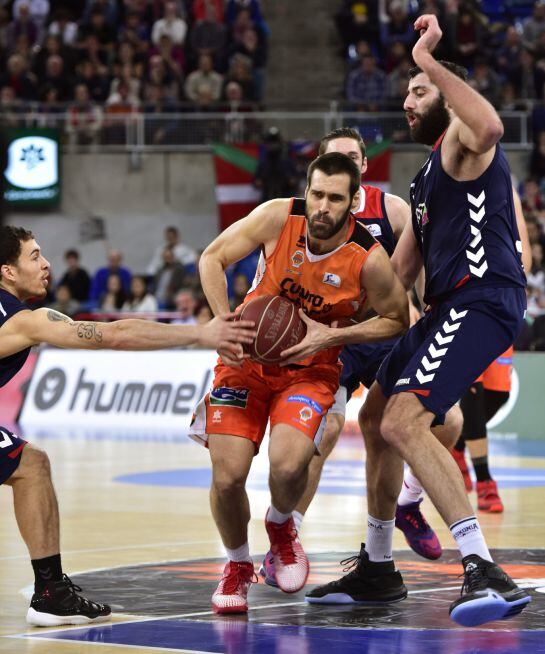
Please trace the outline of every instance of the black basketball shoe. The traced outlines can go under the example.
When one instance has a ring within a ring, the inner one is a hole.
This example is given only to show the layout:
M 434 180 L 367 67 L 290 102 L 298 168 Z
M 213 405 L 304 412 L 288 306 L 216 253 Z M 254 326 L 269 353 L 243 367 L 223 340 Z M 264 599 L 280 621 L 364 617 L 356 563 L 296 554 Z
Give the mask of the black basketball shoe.
M 308 603 L 333 604 L 349 604 L 353 603 L 370 604 L 385 604 L 401 601 L 407 597 L 407 591 L 401 575 L 396 569 L 393 561 L 381 563 L 371 562 L 365 549 L 365 545 L 361 544 L 360 554 L 341 561 L 341 565 L 347 566 L 342 570 L 349 573 L 340 579 L 315 588 L 306 594 L 305 598 Z
M 42 591 L 34 593 L 27 615 L 27 623 L 36 626 L 46 627 L 64 625 L 85 625 L 91 623 L 107 621 L 111 616 L 111 609 L 108 605 L 98 604 L 76 594 L 83 589 L 73 583 L 67 575 L 63 575 L 63 580 L 49 583 Z
M 464 580 L 461 591 L 461 597 L 451 604 L 449 612 L 452 619 L 462 626 L 477 626 L 487 622 L 514 617 L 520 613 L 532 599 L 524 590 L 519 588 L 513 581 L 499 566 L 476 555 L 470 555 L 463 558 L 462 562 L 464 569 Z

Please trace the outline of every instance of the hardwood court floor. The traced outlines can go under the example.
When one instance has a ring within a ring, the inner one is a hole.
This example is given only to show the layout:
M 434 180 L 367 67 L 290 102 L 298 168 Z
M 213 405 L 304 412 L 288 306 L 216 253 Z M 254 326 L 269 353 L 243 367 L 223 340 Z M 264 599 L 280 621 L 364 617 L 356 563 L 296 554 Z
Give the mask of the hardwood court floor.
M 189 441 L 167 442 L 159 434 L 139 441 L 108 435 L 52 435 L 33 440 L 49 452 L 61 511 L 63 568 L 70 575 L 100 569 L 222 557 L 223 550 L 210 515 L 208 503 L 208 455 L 204 449 Z M 527 446 L 510 441 L 494 446 L 493 466 L 505 480 L 502 494 L 506 507 L 504 515 L 480 515 L 491 548 L 542 548 L 545 543 L 544 499 L 545 475 L 545 442 L 534 442 Z M 301 535 L 308 553 L 356 552 L 365 533 L 365 499 L 361 490 L 363 483 L 363 449 L 359 438 L 342 438 L 328 465 L 321 489 L 307 515 Z M 9 637 L 25 633 L 44 635 L 46 631 L 27 629 L 25 618 L 28 602 L 20 590 L 30 588 L 32 573 L 26 550 L 18 532 L 12 510 L 10 489 L 2 486 L 0 493 L 0 652 L 43 654 L 119 654 L 125 645 Z M 250 493 L 252 512 L 250 541 L 256 564 L 269 547 L 262 521 L 270 499 L 266 490 L 266 447 L 255 461 Z M 425 513 L 435 527 L 445 547 L 454 547 L 449 535 L 430 503 L 425 500 Z M 131 651 L 141 654 L 169 650 L 165 648 L 132 645 Z M 396 531 L 394 546 L 397 551 L 408 549 L 401 534 Z M 114 616 L 114 623 L 129 622 L 135 617 L 122 612 Z M 244 653 L 244 646 L 239 643 L 236 647 L 212 650 Z M 313 652 L 319 650 L 294 648 L 290 647 L 285 652 Z M 181 652 L 184 642 L 177 642 L 176 651 Z M 284 652 L 279 646 L 265 651 Z M 540 612 L 545 615 L 545 594 Z M 152 605 L 160 609 L 160 596 Z M 257 590 L 262 593 L 267 589 L 261 583 Z

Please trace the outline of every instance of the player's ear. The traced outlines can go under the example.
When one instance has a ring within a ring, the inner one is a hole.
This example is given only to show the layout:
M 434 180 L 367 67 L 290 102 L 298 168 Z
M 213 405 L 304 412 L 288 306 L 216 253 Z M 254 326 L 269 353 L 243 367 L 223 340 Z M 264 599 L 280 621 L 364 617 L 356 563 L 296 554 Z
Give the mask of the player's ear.
M 367 157 L 364 157 L 362 165 L 362 176 L 364 175 L 367 169 L 368 165 Z
M 12 266 L 8 265 L 9 264 L 5 264 L 0 267 L 0 277 L 1 279 L 5 279 L 11 281 L 13 281 L 14 277 L 13 273 Z
M 304 196 L 306 200 L 308 194 L 309 188 L 308 183 L 305 188 Z
M 350 209 L 353 213 L 355 211 L 359 208 L 361 199 L 361 187 L 359 187 L 352 200 L 352 201 Z

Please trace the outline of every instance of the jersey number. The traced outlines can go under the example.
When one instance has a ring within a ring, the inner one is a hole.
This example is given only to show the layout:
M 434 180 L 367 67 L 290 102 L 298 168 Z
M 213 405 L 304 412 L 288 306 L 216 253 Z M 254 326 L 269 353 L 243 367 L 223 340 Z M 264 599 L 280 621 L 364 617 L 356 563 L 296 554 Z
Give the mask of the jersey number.
M 13 442 L 7 433 L 0 429 L 0 436 L 4 438 L 0 442 L 0 448 L 6 448 L 12 445 L 14 443 Z

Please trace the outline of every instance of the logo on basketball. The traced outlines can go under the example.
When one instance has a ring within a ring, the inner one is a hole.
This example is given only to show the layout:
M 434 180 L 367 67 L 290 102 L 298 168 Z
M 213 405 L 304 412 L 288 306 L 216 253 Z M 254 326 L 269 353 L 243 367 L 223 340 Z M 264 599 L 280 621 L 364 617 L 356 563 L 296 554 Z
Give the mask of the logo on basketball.
M 292 256 L 292 265 L 296 268 L 300 267 L 304 262 L 305 260 L 304 253 L 300 250 L 296 250 Z

